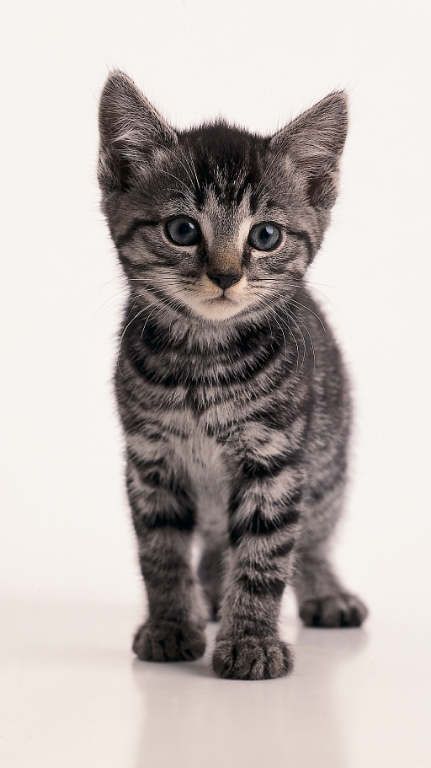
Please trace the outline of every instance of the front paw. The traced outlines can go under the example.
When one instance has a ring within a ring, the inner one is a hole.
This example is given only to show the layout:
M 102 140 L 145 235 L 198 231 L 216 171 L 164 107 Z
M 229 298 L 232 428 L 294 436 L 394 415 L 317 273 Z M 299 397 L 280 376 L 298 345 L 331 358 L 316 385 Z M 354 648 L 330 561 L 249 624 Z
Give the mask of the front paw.
M 252 636 L 234 637 L 217 640 L 213 658 L 213 668 L 217 675 L 223 678 L 246 680 L 258 680 L 275 678 L 288 674 L 293 666 L 293 657 L 288 645 L 276 637 L 263 638 Z
M 147 620 L 136 632 L 133 642 L 133 651 L 140 660 L 163 662 L 170 661 L 191 661 L 199 658 L 204 654 L 206 642 L 201 626 L 189 623 L 163 622 L 157 623 Z

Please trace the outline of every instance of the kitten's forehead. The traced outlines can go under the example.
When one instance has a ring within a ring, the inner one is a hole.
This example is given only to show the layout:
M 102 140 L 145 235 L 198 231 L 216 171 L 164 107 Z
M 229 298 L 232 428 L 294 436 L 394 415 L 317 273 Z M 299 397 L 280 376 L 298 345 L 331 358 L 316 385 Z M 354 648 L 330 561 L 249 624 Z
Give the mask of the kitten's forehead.
M 219 197 L 214 189 L 208 189 L 203 204 L 200 209 L 199 216 L 201 227 L 206 241 L 209 247 L 216 241 L 221 245 L 227 244 L 233 240 L 237 241 L 238 247 L 242 247 L 247 236 L 252 216 L 250 201 L 252 191 L 249 186 L 244 192 L 239 202 L 230 201 L 229 203 L 224 199 Z
M 209 191 L 227 208 L 239 208 L 244 198 L 248 196 L 248 206 L 253 206 L 253 190 L 256 190 L 261 179 L 264 149 L 264 143 L 262 139 L 237 128 L 231 127 L 224 123 L 219 123 L 215 125 L 206 126 L 186 132 L 181 136 L 180 146 L 191 161 L 199 186 L 197 193 L 197 200 L 202 206 Z
M 154 199 L 161 202 L 160 210 L 166 216 L 184 214 L 197 219 L 209 245 L 213 240 L 229 242 L 242 240 L 244 232 L 248 231 L 253 220 L 268 218 L 274 215 L 278 219 L 278 212 L 284 208 L 287 198 L 283 170 L 278 162 L 275 166 L 266 139 L 223 123 L 190 130 L 179 135 L 179 144 L 160 156 L 160 162 L 156 168 L 153 187 Z

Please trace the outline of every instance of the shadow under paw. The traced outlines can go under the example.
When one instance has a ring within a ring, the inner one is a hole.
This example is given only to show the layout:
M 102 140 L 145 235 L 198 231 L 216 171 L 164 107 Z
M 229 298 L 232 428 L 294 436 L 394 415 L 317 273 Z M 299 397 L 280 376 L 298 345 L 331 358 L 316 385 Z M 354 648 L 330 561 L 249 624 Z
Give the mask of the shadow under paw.
M 201 628 L 192 624 L 183 624 L 171 622 L 166 622 L 155 624 L 149 620 L 138 629 L 133 640 L 133 651 L 140 660 L 160 662 L 177 661 L 192 661 L 203 656 L 206 644 L 205 635 Z
M 299 613 L 302 620 L 305 625 L 310 627 L 333 628 L 337 628 L 360 627 L 368 615 L 368 610 L 363 602 L 357 597 L 353 595 L 345 593 L 341 593 L 336 595 L 310 599 L 303 602 L 300 606 Z
M 288 674 L 293 666 L 293 657 L 288 645 L 276 637 L 264 638 L 250 636 L 243 638 L 222 639 L 217 641 L 213 657 L 213 668 L 217 675 L 223 678 L 245 680 L 259 680 L 276 678 Z

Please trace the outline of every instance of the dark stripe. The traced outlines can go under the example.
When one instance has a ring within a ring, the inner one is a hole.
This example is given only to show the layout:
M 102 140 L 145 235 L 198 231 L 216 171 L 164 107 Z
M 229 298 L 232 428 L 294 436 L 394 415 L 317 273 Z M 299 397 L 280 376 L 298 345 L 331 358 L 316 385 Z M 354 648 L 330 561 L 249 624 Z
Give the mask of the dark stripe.
M 146 461 L 137 457 L 129 449 L 128 454 L 129 458 L 139 472 L 140 479 L 147 485 L 156 490 L 161 489 L 170 492 L 175 499 L 176 505 L 181 509 L 187 511 L 194 508 L 193 501 L 191 495 L 187 489 L 181 482 L 179 478 L 170 474 L 166 469 L 164 458 L 150 461 Z M 130 478 L 128 476 L 127 483 L 129 494 L 132 498 L 139 497 L 140 492 L 132 487 Z
M 295 539 L 291 535 L 288 540 L 285 540 L 280 544 L 271 549 L 265 553 L 264 559 L 254 559 L 251 565 L 250 558 L 247 552 L 242 553 L 242 557 L 239 561 L 239 566 L 242 571 L 247 571 L 252 564 L 253 573 L 258 575 L 263 579 L 269 568 L 272 568 L 274 559 L 281 556 L 285 557 L 291 552 L 295 544 Z
M 281 597 L 285 587 L 285 580 L 276 577 L 260 578 L 255 578 L 244 574 L 239 578 L 237 583 L 245 590 L 251 594 L 259 596 L 263 596 L 270 595 L 277 598 Z
M 273 558 L 282 557 L 286 557 L 291 552 L 293 548 L 295 543 L 295 539 L 290 539 L 278 545 L 269 553 L 269 557 Z
M 178 581 L 178 578 L 188 574 L 190 570 L 187 558 L 183 557 L 173 549 L 165 547 L 162 554 L 159 546 L 152 547 L 148 546 L 139 554 L 139 560 L 144 576 L 154 574 L 158 575 L 162 578 Z
M 266 325 L 260 328 L 246 326 L 221 345 L 200 345 L 187 333 L 177 340 L 169 332 L 169 327 L 165 327 L 157 321 L 157 317 L 150 315 L 146 323 L 143 335 L 136 328 L 135 335 L 136 348 L 137 354 L 142 348 L 142 340 L 148 349 L 157 355 L 165 349 L 176 353 L 186 361 L 190 360 L 193 365 L 195 360 L 201 361 L 205 359 L 211 361 L 217 352 L 217 362 L 229 365 L 233 362 L 243 361 L 247 356 L 254 357 L 265 352 L 268 347 L 279 349 L 284 339 L 281 327 L 276 326 L 270 331 Z M 124 327 L 129 317 L 134 312 L 129 308 L 124 321 Z M 288 330 L 287 325 L 284 331 Z
M 270 518 L 264 517 L 258 508 L 251 517 L 244 521 L 238 521 L 230 525 L 229 535 L 231 546 L 237 546 L 246 534 L 259 535 L 268 535 L 281 530 L 289 526 L 296 524 L 299 518 L 299 511 L 296 506 L 301 495 L 299 491 L 295 496 L 298 500 L 292 500 L 291 505 L 281 513 L 277 514 Z
M 194 365 L 192 360 L 190 364 L 184 365 L 184 361 L 177 354 L 173 359 L 158 353 L 157 358 L 148 360 L 142 352 L 139 357 L 134 354 L 129 358 L 135 369 L 140 376 L 151 383 L 170 388 L 181 386 L 225 386 L 252 383 L 254 378 L 264 373 L 271 363 L 280 360 L 277 355 L 280 351 L 280 346 L 274 347 L 268 344 L 268 347 L 260 349 L 258 353 L 248 359 L 238 361 L 236 365 L 231 362 L 219 371 L 212 370 L 211 365 L 200 360 Z M 284 371 L 282 376 L 288 375 Z
M 146 532 L 160 529 L 169 528 L 185 532 L 191 532 L 195 525 L 195 513 L 194 508 L 182 508 L 180 513 L 175 510 L 167 510 L 167 514 L 162 513 L 142 514 L 138 504 L 130 496 L 130 502 L 132 510 L 134 528 L 138 537 L 142 536 Z
M 275 430 L 286 431 L 289 426 L 291 426 L 298 417 L 303 415 L 308 398 L 308 394 L 301 402 L 295 403 L 294 406 L 290 403 L 278 398 L 263 406 L 257 408 L 250 417 L 255 421 L 265 426 Z
M 250 174 L 246 174 L 242 182 L 237 188 L 235 182 L 233 185 L 233 194 L 234 200 L 237 206 L 239 206 L 247 190 L 251 190 L 253 187 L 253 176 Z
M 301 490 L 297 489 L 293 494 L 287 494 L 273 504 L 274 512 L 282 513 L 298 504 L 301 498 L 302 494 Z M 244 492 L 244 488 L 241 484 L 232 494 L 229 503 L 229 512 L 230 516 L 234 515 L 239 508 L 242 502 Z
M 142 435 L 145 439 L 147 441 L 151 443 L 155 443 L 166 442 L 166 437 L 163 433 L 161 426 L 156 430 L 149 427 L 147 423 L 143 424 L 141 429 Z
M 126 401 L 123 405 L 120 401 L 120 414 L 125 433 L 135 433 L 141 431 L 143 436 L 150 442 L 154 442 L 158 443 L 167 441 L 169 434 L 185 440 L 189 435 L 182 430 L 178 429 L 171 425 L 154 425 L 154 430 L 160 430 L 149 433 L 146 430 L 148 422 L 148 411 L 143 408 L 137 412 L 133 412 L 130 405 L 130 411 L 126 410 L 129 407 Z
M 136 454 L 134 450 L 128 447 L 128 455 L 133 464 L 143 473 L 146 475 L 151 473 L 151 470 L 159 469 L 165 467 L 165 461 L 163 458 L 153 459 L 148 460 L 143 458 Z
M 118 236 L 114 241 L 117 247 L 117 248 L 121 248 L 130 241 L 133 237 L 136 231 L 142 227 L 151 226 L 157 226 L 160 222 L 158 221 L 142 219 L 135 219 L 129 226 L 124 233 Z
M 190 317 L 191 313 L 190 308 L 177 298 L 175 300 L 175 306 L 172 305 L 172 299 L 166 294 L 161 290 L 156 288 L 149 283 L 145 284 L 145 290 L 153 296 L 159 299 L 162 305 L 169 308 L 172 313 L 179 314 L 186 317 Z
M 251 409 L 244 413 L 239 409 L 232 418 L 225 420 L 222 425 L 218 423 L 206 426 L 206 431 L 209 436 L 217 436 L 218 442 L 228 439 L 232 428 L 236 428 L 240 425 L 251 421 L 255 421 L 275 430 L 286 430 L 297 418 L 301 413 L 301 405 L 292 407 L 290 403 L 286 403 L 286 399 L 290 396 L 287 390 L 284 401 L 280 398 L 274 399 L 270 404 L 266 404 L 263 409 L 258 403 L 256 409 Z M 287 377 L 285 370 L 281 367 L 277 379 L 273 379 L 271 389 L 277 388 L 279 384 L 284 382 Z M 255 396 L 248 397 L 247 404 L 260 400 L 261 391 L 257 391 Z M 288 375 L 292 377 L 295 373 L 291 370 Z M 263 394 L 267 394 L 264 389 Z
M 251 457 L 244 462 L 242 467 L 244 475 L 248 478 L 255 479 L 263 479 L 275 477 L 285 468 L 289 467 L 293 468 L 298 466 L 302 458 L 302 450 L 297 450 L 268 458 L 266 462 L 257 460 Z
M 314 254 L 314 247 L 311 239 L 308 233 L 304 230 L 294 230 L 286 226 L 286 231 L 291 235 L 297 238 L 305 243 L 308 253 L 309 261 L 312 261 Z

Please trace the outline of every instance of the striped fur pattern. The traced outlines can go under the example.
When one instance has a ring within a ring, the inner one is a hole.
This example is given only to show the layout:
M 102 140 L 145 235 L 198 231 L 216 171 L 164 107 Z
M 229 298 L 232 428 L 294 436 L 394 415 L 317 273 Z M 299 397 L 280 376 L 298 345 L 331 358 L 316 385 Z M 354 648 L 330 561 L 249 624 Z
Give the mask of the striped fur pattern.
M 346 375 L 337 345 L 303 279 L 322 241 L 336 193 L 338 168 L 347 128 L 345 94 L 333 93 L 272 137 L 260 137 L 220 122 L 181 132 L 171 128 L 125 75 L 115 71 L 105 84 L 100 107 L 101 140 L 99 174 L 105 216 L 128 282 L 129 298 L 122 325 L 115 388 L 127 450 L 127 487 L 150 615 L 134 636 L 133 648 L 139 659 L 160 661 L 197 659 L 205 649 L 204 623 L 208 615 L 220 621 L 213 660 L 214 670 L 222 677 L 242 679 L 273 678 L 287 673 L 292 667 L 292 652 L 279 636 L 277 627 L 282 593 L 289 582 L 297 592 L 300 615 L 305 624 L 324 627 L 360 625 L 367 608 L 341 585 L 328 560 L 327 545 L 343 506 L 351 405 Z M 169 241 L 165 222 L 178 215 L 190 217 L 199 226 L 200 241 L 187 247 Z M 249 233 L 254 224 L 275 221 L 282 235 L 276 249 L 266 253 L 250 244 Z M 190 563 L 193 534 L 200 535 L 203 554 L 196 574 Z M 213 280 L 211 275 L 234 276 L 234 284 L 224 288 Z

